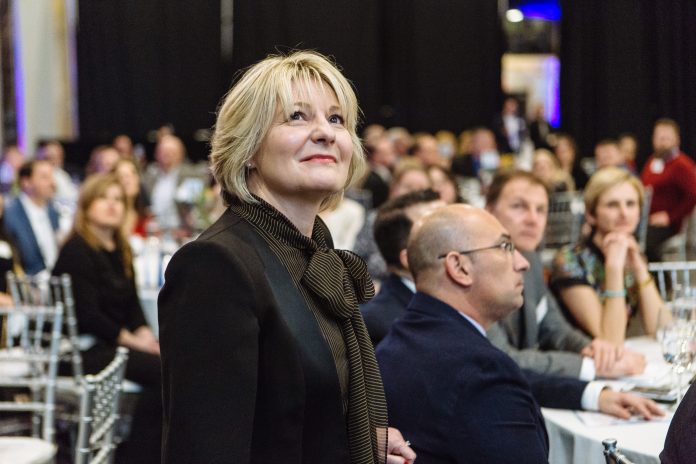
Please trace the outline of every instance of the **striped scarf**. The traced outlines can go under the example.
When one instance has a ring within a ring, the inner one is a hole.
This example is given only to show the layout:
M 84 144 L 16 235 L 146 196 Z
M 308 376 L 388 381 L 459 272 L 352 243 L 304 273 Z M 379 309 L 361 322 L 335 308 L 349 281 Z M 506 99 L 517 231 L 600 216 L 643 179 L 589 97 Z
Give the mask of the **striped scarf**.
M 374 296 L 374 288 L 364 261 L 352 252 L 328 248 L 325 227 L 318 217 L 315 221 L 311 238 L 305 236 L 281 213 L 257 196 L 258 204 L 245 203 L 235 200 L 230 207 L 237 214 L 249 222 L 264 238 L 277 256 L 280 243 L 303 251 L 309 261 L 299 283 L 311 294 L 325 314 L 334 319 L 339 326 L 341 340 L 326 340 L 328 344 L 345 343 L 349 372 L 348 388 L 347 431 L 351 464 L 382 464 L 386 462 L 387 446 L 387 411 L 382 383 L 373 348 L 358 307 L 358 303 L 364 303 Z M 286 267 L 292 264 L 278 256 Z M 328 332 L 322 331 L 325 338 L 333 336 Z

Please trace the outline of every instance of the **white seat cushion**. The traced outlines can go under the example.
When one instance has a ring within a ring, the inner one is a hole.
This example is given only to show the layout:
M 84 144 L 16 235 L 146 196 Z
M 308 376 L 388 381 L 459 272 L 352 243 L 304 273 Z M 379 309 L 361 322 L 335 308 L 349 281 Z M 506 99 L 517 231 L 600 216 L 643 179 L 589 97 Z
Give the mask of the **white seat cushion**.
M 44 464 L 51 463 L 56 453 L 56 445 L 37 438 L 23 437 L 0 437 L 0 464 Z

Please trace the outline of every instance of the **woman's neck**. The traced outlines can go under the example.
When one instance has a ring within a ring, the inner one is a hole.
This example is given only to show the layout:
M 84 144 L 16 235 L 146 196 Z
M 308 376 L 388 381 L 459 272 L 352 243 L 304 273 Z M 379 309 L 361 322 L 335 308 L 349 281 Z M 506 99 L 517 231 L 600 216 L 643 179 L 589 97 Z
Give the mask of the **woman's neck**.
M 102 227 L 93 224 L 89 224 L 88 227 L 90 231 L 97 239 L 103 248 L 109 251 L 113 251 L 116 247 L 115 236 L 115 232 L 112 228 Z
M 603 245 L 604 237 L 607 235 L 597 230 L 595 230 L 592 235 L 591 241 L 601 250 Z
M 254 188 L 250 185 L 250 191 L 268 203 L 279 211 L 288 218 L 297 229 L 305 236 L 311 237 L 315 220 L 320 210 L 322 198 L 309 198 L 306 194 L 299 196 L 289 196 L 275 195 L 271 192 L 262 188 Z

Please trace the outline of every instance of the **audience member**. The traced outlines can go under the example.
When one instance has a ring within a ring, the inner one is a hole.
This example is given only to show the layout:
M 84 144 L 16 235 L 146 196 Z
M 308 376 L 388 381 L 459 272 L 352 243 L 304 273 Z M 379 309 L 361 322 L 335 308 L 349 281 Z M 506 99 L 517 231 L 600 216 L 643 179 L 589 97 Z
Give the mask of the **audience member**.
M 637 173 L 636 159 L 638 147 L 638 142 L 635 136 L 630 133 L 623 133 L 619 135 L 618 140 L 619 148 L 622 153 L 626 167 L 633 173 Z
M 561 133 L 556 134 L 556 143 L 554 151 L 562 169 L 572 176 L 576 189 L 583 190 L 589 178 L 587 174 L 580 164 L 580 160 L 578 157 L 578 150 L 574 139 L 569 134 Z
M 71 275 L 79 333 L 86 346 L 82 354 L 85 373 L 99 373 L 113 358 L 118 345 L 130 348 L 125 377 L 140 384 L 143 388 L 138 397 L 129 439 L 118 447 L 119 463 L 154 463 L 160 461 L 161 425 L 161 386 L 159 344 L 145 320 L 136 289 L 130 245 L 122 232 L 126 203 L 124 190 L 115 175 L 96 174 L 86 179 L 82 187 L 72 233 L 61 249 L 53 273 L 59 275 L 66 273 Z
M 197 192 L 202 195 L 205 187 L 205 174 L 196 166 L 190 163 L 186 158 L 186 150 L 182 140 L 173 135 L 163 135 L 157 144 L 155 150 L 155 162 L 149 166 L 143 178 L 145 184 L 148 189 L 151 211 L 160 229 L 167 231 L 177 231 L 183 226 L 177 202 L 184 200 L 189 203 L 195 203 L 196 199 L 191 197 Z
M 542 406 L 575 409 L 584 408 L 596 409 L 625 418 L 637 413 L 647 418 L 663 413 L 654 402 L 630 394 L 604 389 L 604 385 L 566 378 L 545 376 L 528 371 L 523 373 L 513 360 L 486 340 L 485 329 L 522 306 L 523 274 L 529 264 L 515 249 L 506 230 L 486 211 L 466 205 L 451 205 L 434 211 L 416 224 L 408 244 L 408 263 L 415 280 L 417 290 L 405 315 L 395 323 L 387 336 L 377 348 L 377 355 L 384 382 L 390 418 L 413 443 L 421 463 L 539 463 L 548 461 L 548 439 L 537 400 Z
M 366 149 L 370 170 L 362 185 L 362 189 L 369 191 L 372 196 L 372 207 L 377 208 L 387 200 L 389 195 L 389 186 L 392 180 L 392 171 L 398 160 L 398 156 L 393 143 L 389 138 L 382 137 L 373 141 Z
M 366 215 L 365 209 L 361 204 L 356 201 L 344 196 L 336 206 L 320 211 L 319 215 L 329 230 L 336 249 L 350 250 L 354 249 L 357 236 L 364 224 Z
M 551 193 L 566 192 L 572 192 L 574 189 L 574 183 L 572 177 L 565 170 L 561 169 L 559 161 L 553 153 L 545 149 L 538 149 L 534 151 L 532 165 L 532 173 L 542 180 Z
M 525 119 L 520 115 L 519 104 L 516 98 L 510 96 L 504 99 L 502 112 L 495 117 L 493 123 L 493 129 L 498 147 L 502 153 L 519 153 L 523 143 L 527 136 L 527 131 Z
M 100 173 L 102 174 L 111 172 L 117 163 L 121 158 L 120 152 L 110 145 L 99 145 L 93 149 L 90 155 L 90 158 L 85 169 L 85 172 L 87 176 Z
M 134 234 L 144 237 L 147 235 L 147 224 L 151 217 L 148 204 L 144 194 L 141 189 L 141 182 L 137 167 L 132 159 L 125 158 L 118 161 L 113 171 L 123 187 L 125 194 L 126 208 L 124 222 L 124 236 L 129 237 Z
M 500 165 L 500 157 L 493 132 L 485 127 L 478 127 L 473 130 L 471 145 L 472 152 L 462 154 L 456 157 L 452 162 L 451 169 L 453 173 L 459 176 L 480 179 L 485 187 L 490 183 L 493 173 Z
M 454 175 L 447 169 L 441 166 L 433 165 L 428 168 L 427 171 L 429 177 L 432 185 L 432 189 L 438 193 L 443 201 L 448 204 L 462 202 L 464 202 L 459 192 L 459 188 L 458 183 Z
M 622 344 L 626 336 L 628 322 L 639 322 L 637 318 L 631 318 L 639 313 L 642 327 L 630 327 L 629 333 L 655 334 L 658 310 L 663 304 L 634 235 L 640 219 L 640 212 L 644 197 L 643 187 L 638 179 L 625 169 L 607 166 L 594 174 L 585 189 L 584 196 L 586 221 L 591 227 L 591 234 L 576 244 L 563 247 L 554 258 L 551 279 L 551 286 L 573 324 L 591 336 L 610 341 L 618 346 Z
M 529 134 L 534 147 L 537 149 L 543 148 L 544 149 L 551 150 L 552 145 L 551 143 L 553 136 L 551 126 L 545 117 L 543 104 L 537 104 L 534 110 L 534 117 L 529 126 Z
M 523 368 L 531 369 L 541 373 L 567 376 L 588 380 L 598 377 L 614 377 L 642 372 L 646 362 L 643 357 L 596 338 L 592 340 L 582 332 L 572 327 L 563 315 L 555 298 L 546 286 L 541 258 L 537 251 L 542 240 L 547 219 L 549 197 L 545 184 L 531 173 L 523 171 L 512 171 L 497 175 L 487 192 L 486 209 L 491 212 L 509 233 L 513 243 L 529 263 L 529 268 L 524 275 L 524 303 L 518 312 L 513 313 L 492 326 L 488 333 L 491 342 L 509 355 Z
M 366 218 L 365 223 L 356 240 L 354 251 L 367 263 L 368 271 L 373 280 L 380 281 L 388 276 L 386 265 L 380 254 L 374 239 L 374 224 L 377 212 L 373 210 Z M 419 161 L 407 158 L 403 160 L 396 166 L 390 189 L 389 199 L 393 199 L 407 193 L 426 189 L 431 187 L 431 182 L 426 172 Z
M 647 236 L 646 251 L 649 262 L 661 261 L 661 248 L 665 241 L 681 231 L 683 220 L 692 213 L 696 204 L 696 166 L 692 160 L 679 149 L 680 140 L 679 127 L 676 122 L 670 119 L 664 118 L 659 120 L 654 124 L 653 141 L 654 152 L 648 159 L 641 173 L 641 180 L 645 186 L 652 188 L 652 197 L 650 205 Z
M 29 275 L 35 275 L 42 271 L 52 269 L 58 254 L 58 243 L 59 215 L 52 203 L 55 187 L 52 165 L 48 161 L 34 160 L 23 164 L 18 173 L 20 192 L 7 206 L 4 216 L 4 223 L 7 233 L 18 249 L 21 264 L 24 271 Z
M 628 169 L 625 160 L 623 152 L 620 150 L 618 142 L 613 139 L 602 139 L 595 146 L 594 154 L 596 171 L 606 167 L 618 167 Z
M 457 153 L 457 138 L 453 132 L 446 130 L 439 130 L 434 134 L 438 144 L 438 150 L 442 159 L 442 166 L 449 169 L 452 160 Z
M 408 155 L 413 144 L 413 138 L 407 129 L 400 127 L 391 127 L 386 132 L 386 136 L 394 142 L 394 147 L 399 158 L 402 159 Z
M 18 171 L 24 162 L 24 156 L 18 146 L 13 144 L 10 144 L 5 147 L 3 151 L 2 159 L 0 162 L 0 193 L 5 194 L 9 193 L 16 194 L 19 190 L 16 183 Z
M 365 146 L 368 150 L 373 147 L 374 147 L 377 142 L 385 136 L 386 131 L 385 127 L 379 124 L 369 124 L 363 131 L 363 141 Z
M 6 276 L 8 271 L 12 271 L 16 273 L 21 273 L 21 268 L 17 260 L 17 254 L 12 240 L 7 233 L 3 224 L 4 209 L 5 203 L 4 197 L 0 194 L 0 276 Z M 0 278 L 0 306 L 7 306 L 12 304 L 12 299 L 8 292 L 6 278 Z
M 406 257 L 407 240 L 413 223 L 426 214 L 445 204 L 435 191 L 428 189 L 408 193 L 393 199 L 383 205 L 378 212 L 374 227 L 374 238 L 389 273 L 383 281 L 377 294 L 373 299 L 360 307 L 370 337 L 375 347 L 385 337 L 394 321 L 403 316 L 416 288 L 409 270 Z
M 416 140 L 411 149 L 411 155 L 417 159 L 420 160 L 423 166 L 427 168 L 434 165 L 441 166 L 445 165 L 446 161 L 440 153 L 437 139 L 433 136 L 429 134 L 423 134 L 416 138 Z
M 58 141 L 49 141 L 40 148 L 37 153 L 37 159 L 46 160 L 53 166 L 55 189 L 54 200 L 59 203 L 68 207 L 73 211 L 78 197 L 78 188 L 73 181 L 72 177 L 64 169 L 64 165 L 65 155 L 63 147 Z
M 286 56 L 271 56 L 249 68 L 237 81 L 220 106 L 212 142 L 211 165 L 229 208 L 217 222 L 197 239 L 181 248 L 169 263 L 159 303 L 165 414 L 164 463 L 338 463 L 412 462 L 415 456 L 396 429 L 387 429 L 386 405 L 374 352 L 357 306 L 374 295 L 364 262 L 351 253 L 333 249 L 330 236 L 317 214 L 339 199 L 343 190 L 359 180 L 366 169 L 362 146 L 355 132 L 358 114 L 357 100 L 350 84 L 326 58 L 314 52 L 298 51 Z

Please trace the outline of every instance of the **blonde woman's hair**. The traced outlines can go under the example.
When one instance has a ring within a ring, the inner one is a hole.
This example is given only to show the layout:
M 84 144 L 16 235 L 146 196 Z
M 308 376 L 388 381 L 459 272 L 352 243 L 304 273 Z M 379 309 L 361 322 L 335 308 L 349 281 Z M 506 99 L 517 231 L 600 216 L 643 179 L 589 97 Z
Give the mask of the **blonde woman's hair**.
M 293 84 L 308 87 L 310 83 L 317 83 L 322 86 L 328 86 L 335 94 L 345 122 L 345 126 L 351 137 L 353 150 L 344 190 L 359 181 L 366 169 L 365 156 L 361 142 L 356 132 L 359 113 L 356 95 L 351 85 L 334 64 L 326 57 L 314 51 L 297 51 L 287 55 L 271 55 L 247 69 L 226 95 L 219 108 L 215 127 L 211 142 L 212 147 L 210 158 L 212 173 L 222 189 L 224 201 L 228 204 L 234 196 L 245 202 L 252 203 L 257 202 L 249 191 L 247 183 L 249 172 L 246 165 L 259 150 L 263 141 L 271 127 L 278 109 L 282 108 L 285 114 L 290 114 L 294 102 L 293 93 Z M 328 196 L 322 203 L 322 209 L 332 208 L 341 200 L 343 191 Z
M 595 214 L 597 205 L 601 196 L 612 187 L 624 183 L 628 183 L 635 189 L 638 194 L 639 204 L 642 209 L 644 198 L 644 187 L 638 178 L 625 169 L 617 167 L 605 167 L 594 173 L 589 180 L 584 190 L 585 211 L 591 215 Z
M 95 174 L 86 178 L 81 187 L 73 225 L 72 234 L 81 236 L 93 249 L 97 250 L 104 249 L 98 238 L 93 234 L 89 226 L 89 220 L 87 217 L 87 213 L 94 201 L 103 196 L 108 188 L 112 186 L 117 186 L 122 194 L 124 208 L 126 205 L 126 199 L 125 192 L 122 185 L 115 174 L 110 173 L 106 174 Z M 114 240 L 116 245 L 116 249 L 121 253 L 123 262 L 125 275 L 132 278 L 132 250 L 120 224 L 116 229 L 114 233 Z M 125 207 L 124 209 L 124 221 L 125 219 Z

